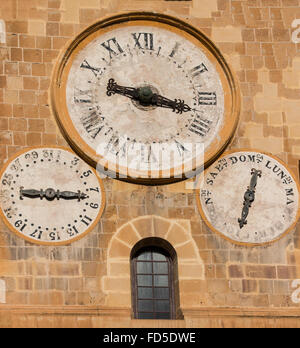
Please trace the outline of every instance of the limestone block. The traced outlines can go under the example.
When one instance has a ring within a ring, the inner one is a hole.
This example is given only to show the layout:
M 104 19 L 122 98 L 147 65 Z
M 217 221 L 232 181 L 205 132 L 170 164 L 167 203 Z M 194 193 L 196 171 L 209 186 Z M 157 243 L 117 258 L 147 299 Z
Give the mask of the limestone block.
M 280 111 L 270 112 L 268 116 L 268 124 L 272 126 L 282 126 L 283 122 L 283 113 Z
M 167 239 L 176 249 L 176 246 L 186 242 L 190 240 L 190 236 L 188 236 L 184 229 L 180 226 L 178 224 L 174 224 L 170 229 L 167 235 Z
M 154 218 L 153 216 L 153 228 L 154 236 L 157 237 L 161 238 L 166 239 L 166 236 L 171 226 L 170 220 L 164 219 L 165 218 L 160 218 L 155 216 Z
M 7 89 L 10 90 L 21 90 L 23 87 L 23 82 L 22 77 L 18 77 L 8 76 L 7 79 Z
M 263 95 L 266 97 L 271 97 L 275 96 L 275 98 L 278 94 L 278 88 L 277 84 L 273 83 L 265 83 L 263 86 Z
M 121 293 L 123 294 L 117 293 L 110 293 L 106 296 L 105 301 L 105 305 L 109 307 L 116 307 L 127 308 L 131 308 L 131 295 L 128 291 L 127 293 Z
M 46 23 L 43 21 L 34 20 L 30 20 L 28 24 L 28 33 L 31 35 L 41 36 L 45 36 L 46 34 Z
M 106 291 L 121 293 L 130 293 L 131 289 L 130 284 L 130 277 L 104 277 L 103 282 L 103 290 Z
M 224 27 L 213 27 L 212 30 L 212 40 L 218 43 L 219 42 L 231 42 L 236 43 L 243 42 L 242 37 L 242 32 L 240 28 L 239 27 L 229 26 L 231 25 Z
M 130 249 L 128 245 L 125 244 L 119 240 L 115 238 L 114 238 L 111 243 L 109 248 L 109 252 L 108 257 L 111 258 L 124 259 L 129 260 L 129 257 L 131 249 Z
M 295 156 L 300 157 L 300 146 L 292 146 L 292 152 Z
M 244 136 L 249 138 L 256 137 L 263 137 L 263 125 L 261 124 L 248 123 L 246 127 L 245 126 L 245 131 Z
M 129 223 L 127 224 L 121 228 L 117 234 L 118 239 L 129 245 L 131 248 L 140 240 L 140 236 L 137 233 L 135 228 Z
M 268 137 L 266 138 L 254 138 L 250 139 L 250 143 L 252 148 L 256 148 L 261 150 L 262 151 L 270 152 L 270 148 L 274 154 L 278 154 L 284 151 L 284 147 L 283 138 Z
M 195 242 L 191 240 L 186 243 L 180 245 L 176 247 L 176 250 L 179 262 L 196 259 L 197 261 L 198 256 L 196 250 Z
M 282 109 L 282 102 L 280 98 L 273 96 L 275 97 L 266 97 L 263 95 L 259 95 L 261 96 L 256 96 L 254 99 L 254 106 L 256 111 L 258 112 L 273 111 L 277 111 Z
M 79 5 L 82 8 L 90 8 L 94 9 L 95 8 L 99 8 L 99 5 L 100 7 L 102 1 L 100 0 L 80 0 Z
M 62 18 L 62 22 L 67 23 L 79 23 L 79 15 L 80 1 L 78 0 L 62 0 L 60 10 L 61 8 Z
M 299 117 L 300 101 L 296 100 L 283 100 L 283 107 L 285 111 L 286 118 L 286 122 L 289 124 L 295 124 L 299 123 Z
M 186 279 L 203 279 L 203 266 L 195 263 L 182 263 L 178 265 L 178 271 L 180 275 L 180 278 L 181 280 Z
M 108 265 L 108 273 L 113 277 L 128 277 L 130 274 L 130 267 L 129 262 L 122 262 L 111 261 Z
M 193 16 L 200 18 L 211 18 L 211 13 L 217 11 L 218 9 L 218 1 L 216 0 L 200 0 L 202 1 L 197 0 L 193 0 L 191 9 L 190 10 L 190 14 Z
M 19 275 L 23 273 L 21 272 L 20 272 L 22 268 L 22 264 L 14 261 L 2 260 L 0 262 L 0 276 L 6 276 Z
M 132 223 L 134 226 L 139 235 L 143 238 L 152 237 L 153 235 L 153 220 L 152 216 L 145 216 L 147 217 L 142 217 L 134 220 Z
M 289 136 L 293 138 L 300 138 L 300 121 L 299 119 L 299 123 L 298 125 L 294 125 L 289 127 Z

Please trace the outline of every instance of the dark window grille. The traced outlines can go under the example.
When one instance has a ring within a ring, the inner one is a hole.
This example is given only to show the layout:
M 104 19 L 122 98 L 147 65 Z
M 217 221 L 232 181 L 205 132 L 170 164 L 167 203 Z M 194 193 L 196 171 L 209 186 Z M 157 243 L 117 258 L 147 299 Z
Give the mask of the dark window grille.
M 134 302 L 135 300 L 134 306 L 135 318 L 140 319 L 172 319 L 174 316 L 174 295 L 172 273 L 173 275 L 172 262 L 170 256 L 165 250 L 157 247 L 148 247 L 139 250 L 134 256 L 132 260 Z

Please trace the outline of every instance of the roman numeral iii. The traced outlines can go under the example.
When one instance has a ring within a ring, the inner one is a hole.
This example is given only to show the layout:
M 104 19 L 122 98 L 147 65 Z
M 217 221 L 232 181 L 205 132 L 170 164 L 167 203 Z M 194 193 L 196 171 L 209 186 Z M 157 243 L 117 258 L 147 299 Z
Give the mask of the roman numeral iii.
M 216 106 L 217 104 L 217 96 L 216 92 L 199 92 L 198 95 L 198 104 L 201 105 L 209 105 Z

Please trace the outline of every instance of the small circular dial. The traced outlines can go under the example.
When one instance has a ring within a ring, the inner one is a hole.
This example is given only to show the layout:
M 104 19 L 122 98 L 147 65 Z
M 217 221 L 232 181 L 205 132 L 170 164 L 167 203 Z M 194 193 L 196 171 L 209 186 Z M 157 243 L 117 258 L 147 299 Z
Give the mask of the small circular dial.
M 205 171 L 203 181 L 197 195 L 198 206 L 202 216 L 210 228 L 234 242 L 249 245 L 269 243 L 278 239 L 294 227 L 300 215 L 300 202 L 299 185 L 292 173 L 283 162 L 271 155 L 259 152 L 245 150 L 226 154 Z
M 159 180 L 163 182 L 184 179 L 222 150 L 233 134 L 237 121 L 238 106 L 239 98 L 232 75 L 224 59 L 210 41 L 202 34 L 185 23 L 166 16 L 149 14 L 130 14 L 112 18 L 94 25 L 76 38 L 59 61 L 53 81 L 52 96 L 53 109 L 57 119 L 72 147 L 89 161 L 119 176 L 132 181 Z
M 47 244 L 67 244 L 83 236 L 94 227 L 103 212 L 105 197 L 102 181 L 98 177 L 95 171 L 71 151 L 63 148 L 52 148 L 44 147 L 23 151 L 5 165 L 0 175 L 1 213 L 7 225 L 20 236 L 34 243 Z

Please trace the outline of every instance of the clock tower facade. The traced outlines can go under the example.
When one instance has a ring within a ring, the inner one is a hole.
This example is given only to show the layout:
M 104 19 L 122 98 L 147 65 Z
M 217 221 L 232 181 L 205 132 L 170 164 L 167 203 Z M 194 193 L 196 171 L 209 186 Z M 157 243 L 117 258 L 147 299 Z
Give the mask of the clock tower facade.
M 300 15 L 300 0 L 188 0 L 184 1 L 112 0 L 8 0 L 0 4 L 0 115 L 0 327 L 194 327 L 214 327 L 299 326 L 300 243 L 299 208 L 300 126 L 300 58 L 294 22 Z M 195 149 L 201 138 L 200 163 L 189 152 L 188 143 Z M 156 149 L 172 158 L 172 165 L 158 156 Z

